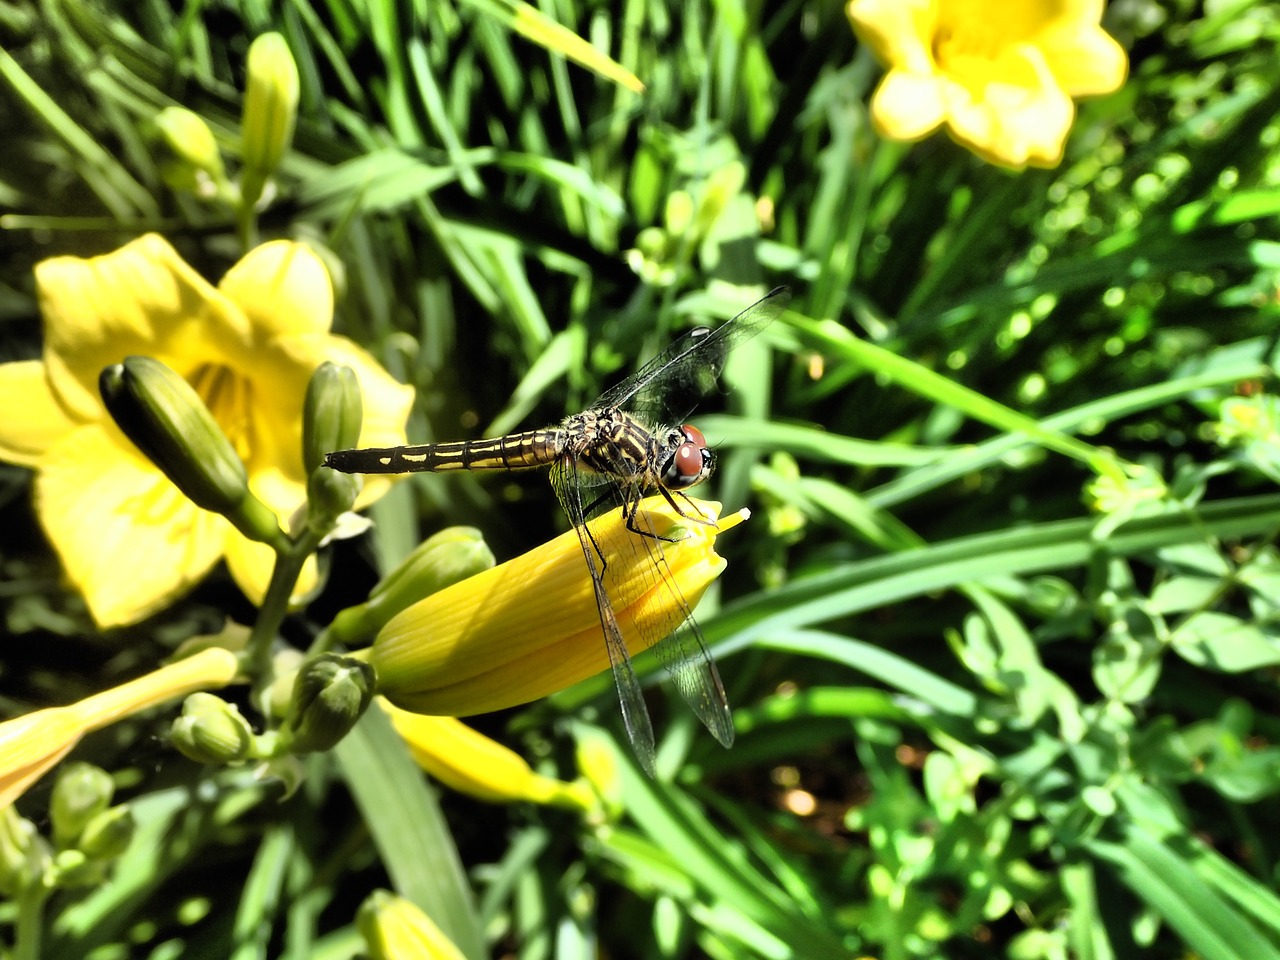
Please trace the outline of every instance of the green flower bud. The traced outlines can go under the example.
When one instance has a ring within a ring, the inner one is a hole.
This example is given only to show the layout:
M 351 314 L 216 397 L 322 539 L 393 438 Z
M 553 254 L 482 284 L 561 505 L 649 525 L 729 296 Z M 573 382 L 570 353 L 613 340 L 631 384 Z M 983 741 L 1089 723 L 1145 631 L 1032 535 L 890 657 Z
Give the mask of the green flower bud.
M 170 156 L 161 161 L 161 170 L 166 182 L 173 188 L 187 190 L 202 196 L 216 192 L 226 179 L 222 157 L 209 126 L 199 115 L 183 107 L 171 106 L 161 110 L 154 119 L 155 129 Z
M 84 854 L 92 859 L 105 863 L 116 859 L 126 851 L 133 837 L 136 825 L 132 810 L 127 804 L 121 804 L 99 813 L 84 828 L 78 847 Z
M 256 204 L 267 181 L 278 167 L 292 140 L 299 96 L 299 77 L 296 64 L 283 37 L 277 33 L 269 33 L 258 37 L 250 46 L 247 59 L 247 79 L 242 123 L 244 168 L 241 187 L 243 204 L 248 208 Z
M 372 699 L 375 683 L 374 668 L 358 660 L 334 654 L 325 654 L 311 661 L 298 674 L 282 734 L 283 746 L 294 753 L 305 753 L 329 749 L 345 736 L 364 713 Z
M 59 850 L 75 847 L 86 825 L 97 815 L 109 807 L 114 791 L 114 782 L 106 771 L 87 763 L 74 763 L 66 766 L 58 777 L 52 792 L 49 811 L 55 845 Z
M 51 862 L 51 854 L 48 844 L 38 833 L 33 823 L 21 817 L 13 806 L 0 807 L 0 895 L 11 898 L 42 883 Z
M 193 502 L 205 509 L 226 515 L 248 538 L 270 543 L 281 535 L 274 513 L 249 493 L 245 467 L 214 418 L 190 384 L 157 359 L 132 355 L 123 362 L 103 369 L 98 383 L 106 408 L 129 439 Z
M 308 383 L 303 416 L 303 443 L 304 465 L 309 474 L 323 465 L 327 452 L 354 447 L 358 443 L 363 417 L 361 390 L 355 373 L 351 368 L 326 361 L 318 367 Z
M 187 697 L 184 703 L 182 715 L 173 722 L 170 733 L 171 742 L 183 755 L 199 763 L 212 764 L 232 764 L 242 762 L 250 756 L 254 745 L 254 734 L 248 722 L 240 713 L 237 707 L 210 693 L 198 692 Z
M 85 853 L 77 849 L 70 849 L 57 852 L 53 858 L 49 881 L 50 885 L 62 889 L 91 886 L 100 883 L 105 873 L 105 865 L 88 857 Z
M 496 560 L 477 529 L 458 526 L 442 530 L 421 543 L 399 567 L 385 578 L 373 589 L 367 602 L 340 612 L 330 626 L 330 633 L 337 642 L 349 645 L 372 638 L 397 613 L 425 597 L 493 566 Z
M 315 530 L 326 536 L 331 531 L 337 518 L 351 510 L 360 491 L 361 483 L 357 476 L 344 474 L 327 467 L 319 467 L 308 476 L 308 524 Z

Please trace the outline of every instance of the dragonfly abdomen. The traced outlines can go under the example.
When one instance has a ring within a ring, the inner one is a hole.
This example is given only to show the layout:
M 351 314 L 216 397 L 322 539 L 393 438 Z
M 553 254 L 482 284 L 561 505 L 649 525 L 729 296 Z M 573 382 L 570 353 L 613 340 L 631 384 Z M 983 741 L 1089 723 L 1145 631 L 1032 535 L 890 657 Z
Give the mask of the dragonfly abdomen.
M 543 428 L 496 438 L 387 448 L 371 448 L 337 451 L 326 455 L 326 465 L 343 473 L 383 473 L 438 472 L 457 470 L 523 469 L 545 466 L 555 460 L 564 444 L 563 430 Z

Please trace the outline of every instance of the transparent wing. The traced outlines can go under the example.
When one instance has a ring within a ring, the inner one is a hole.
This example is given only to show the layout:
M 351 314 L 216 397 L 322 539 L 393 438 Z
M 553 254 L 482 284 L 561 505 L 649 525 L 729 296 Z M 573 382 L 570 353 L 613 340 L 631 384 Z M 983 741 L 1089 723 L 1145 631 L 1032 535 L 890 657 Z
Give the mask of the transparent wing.
M 614 678 L 625 728 L 634 753 L 641 766 L 651 778 L 656 776 L 654 736 L 641 685 L 628 653 L 619 623 L 604 585 L 605 559 L 599 555 L 589 532 L 588 521 L 584 514 L 583 493 L 579 483 L 579 474 L 572 459 L 563 457 L 551 467 L 550 478 L 558 500 L 578 535 L 589 575 L 591 579 L 604 639 Z
M 647 550 L 651 562 L 644 568 L 652 573 L 653 587 L 646 592 L 650 602 L 670 607 L 673 612 L 669 619 L 666 635 L 650 646 L 668 673 L 681 696 L 716 739 L 727 748 L 732 745 L 735 735 L 730 707 L 718 670 L 687 602 L 677 587 L 664 553 L 664 540 L 659 537 L 651 517 L 642 510 L 636 510 L 632 522 L 642 532 L 629 539 L 639 548 Z M 692 506 L 685 504 L 684 511 L 690 524 L 711 522 L 698 516 Z
M 637 414 L 641 420 L 650 424 L 676 424 L 682 422 L 702 398 L 713 389 L 723 368 L 727 354 L 736 345 L 754 336 L 783 313 L 790 299 L 790 291 L 784 287 L 778 287 L 726 323 L 714 329 L 698 328 L 690 331 L 674 342 L 629 378 L 606 392 L 593 404 L 593 408 L 620 406 Z

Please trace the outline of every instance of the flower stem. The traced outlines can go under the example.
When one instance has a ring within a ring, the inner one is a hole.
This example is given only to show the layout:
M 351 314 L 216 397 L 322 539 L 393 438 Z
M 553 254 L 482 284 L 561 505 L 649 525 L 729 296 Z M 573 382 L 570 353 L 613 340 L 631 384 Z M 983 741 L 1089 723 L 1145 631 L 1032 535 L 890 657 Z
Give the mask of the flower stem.
M 282 544 L 273 544 L 276 551 L 276 561 L 268 587 L 246 647 L 244 656 L 246 668 L 253 680 L 255 690 L 263 690 L 272 681 L 271 662 L 272 646 L 289 608 L 289 602 L 300 573 L 307 559 L 318 547 L 324 535 L 305 526 L 303 532 Z
M 38 882 L 17 897 L 17 916 L 15 922 L 15 940 L 13 950 L 11 954 L 12 960 L 39 960 L 41 953 L 44 913 L 44 906 L 51 892 Z

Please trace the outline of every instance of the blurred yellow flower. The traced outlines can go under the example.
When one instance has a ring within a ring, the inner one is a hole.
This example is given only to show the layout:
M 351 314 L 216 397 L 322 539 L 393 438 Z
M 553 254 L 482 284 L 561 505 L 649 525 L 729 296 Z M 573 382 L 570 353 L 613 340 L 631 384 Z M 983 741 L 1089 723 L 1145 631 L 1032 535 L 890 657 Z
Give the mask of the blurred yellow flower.
M 1103 0 L 850 0 L 845 9 L 856 33 L 889 69 L 871 101 L 872 118 L 881 134 L 892 139 L 911 141 L 924 137 L 944 123 L 954 140 L 989 162 L 1016 169 L 1030 166 L 1053 167 L 1061 161 L 1065 141 L 1074 117 L 1073 97 L 1110 93 L 1122 87 L 1128 73 L 1125 50 L 1100 27 Z
M 226 519 L 194 506 L 126 439 L 106 413 L 98 392 L 99 372 L 129 355 L 149 355 L 165 363 L 194 387 L 245 462 L 251 491 L 284 520 L 305 500 L 306 482 L 301 451 L 302 407 L 308 379 L 322 361 L 331 360 L 354 368 L 365 398 L 361 446 L 385 446 L 406 442 L 404 430 L 413 390 L 394 381 L 365 351 L 346 339 L 330 334 L 334 292 L 321 258 L 303 244 L 277 240 L 255 248 L 228 272 L 216 289 L 205 281 L 159 235 L 146 235 L 107 255 L 92 258 L 56 257 L 36 267 L 37 290 L 46 326 L 43 360 L 0 364 L 0 405 L 11 413 L 0 421 L 0 458 L 37 469 L 35 509 L 73 584 L 81 591 L 95 620 L 104 627 L 135 622 L 174 601 L 224 556 L 236 581 L 255 603 L 264 596 L 275 556 L 269 547 L 245 539 Z M 387 489 L 387 479 L 369 478 L 359 502 L 366 505 Z
M 68 706 L 43 709 L 0 723 L 0 809 L 16 801 L 26 789 L 70 752 L 84 735 L 137 712 L 198 691 L 225 686 L 233 680 L 239 670 L 236 655 L 222 648 L 208 648 L 185 659 L 169 664 L 141 677 Z
M 588 811 L 597 806 L 595 793 L 586 781 L 565 782 L 538 774 L 518 754 L 452 717 L 423 715 L 401 710 L 380 696 L 377 703 L 390 717 L 396 730 L 405 741 L 416 763 L 431 776 L 449 788 L 487 802 L 500 803 L 529 802 L 573 808 Z
M 569 531 L 537 549 L 439 591 L 400 612 L 383 627 L 366 655 L 378 674 L 378 691 L 397 706 L 420 714 L 466 716 L 505 708 L 541 698 L 610 668 L 591 584 L 576 531 Z M 607 579 L 614 611 L 632 656 L 641 652 L 640 637 L 660 639 L 680 626 L 686 612 L 656 578 L 646 551 L 624 550 L 636 537 L 616 510 L 591 522 L 591 534 L 608 562 Z M 638 505 L 657 531 L 668 537 L 682 528 L 683 538 L 662 544 L 668 574 L 691 608 L 725 567 L 725 561 L 713 552 L 716 535 L 742 521 L 742 513 L 719 519 L 720 504 L 694 500 L 694 507 L 716 523 L 699 523 L 680 516 L 660 497 L 651 497 Z

